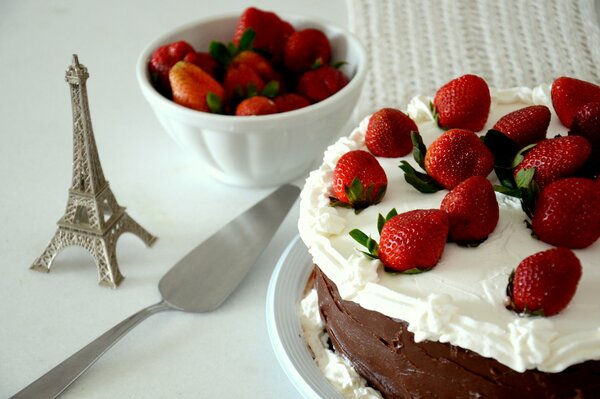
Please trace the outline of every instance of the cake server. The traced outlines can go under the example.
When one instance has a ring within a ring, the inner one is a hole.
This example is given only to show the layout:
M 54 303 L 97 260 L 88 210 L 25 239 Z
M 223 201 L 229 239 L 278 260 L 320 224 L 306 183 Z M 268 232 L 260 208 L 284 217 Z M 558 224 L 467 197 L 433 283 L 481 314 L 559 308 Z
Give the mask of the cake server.
M 215 310 L 233 291 L 246 275 L 270 241 L 299 194 L 299 188 L 291 185 L 284 185 L 229 223 L 195 248 L 184 257 L 163 276 L 158 287 L 162 297 L 161 301 L 139 311 L 112 328 L 12 397 L 16 399 L 29 398 L 56 398 L 125 334 L 146 318 L 161 311 L 176 310 L 199 313 Z

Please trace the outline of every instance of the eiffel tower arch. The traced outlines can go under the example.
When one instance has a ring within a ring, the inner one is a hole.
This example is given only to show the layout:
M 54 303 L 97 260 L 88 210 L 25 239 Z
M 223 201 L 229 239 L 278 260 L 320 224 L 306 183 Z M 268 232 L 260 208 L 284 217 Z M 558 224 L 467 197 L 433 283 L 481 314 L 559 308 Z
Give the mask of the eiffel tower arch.
M 83 247 L 90 252 L 97 266 L 100 285 L 115 288 L 119 285 L 123 278 L 118 266 L 116 255 L 116 243 L 120 235 L 127 232 L 137 235 L 147 246 L 151 246 L 157 238 L 148 232 L 129 216 L 124 207 L 119 205 L 103 174 L 93 133 L 89 108 L 86 83 L 89 75 L 86 67 L 79 63 L 77 55 L 73 55 L 73 62 L 67 69 L 65 79 L 70 88 L 73 118 L 73 167 L 72 182 L 69 192 L 65 213 L 58 222 L 58 228 L 43 252 L 33 263 L 32 270 L 48 272 L 56 255 L 64 248 L 75 245 Z

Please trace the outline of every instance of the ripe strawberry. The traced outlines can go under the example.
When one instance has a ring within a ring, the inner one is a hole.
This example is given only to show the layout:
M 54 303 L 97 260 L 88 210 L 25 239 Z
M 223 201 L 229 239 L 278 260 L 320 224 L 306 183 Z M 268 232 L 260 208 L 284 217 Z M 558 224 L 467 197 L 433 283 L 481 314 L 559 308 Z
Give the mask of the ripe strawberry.
M 501 132 L 512 140 L 519 149 L 542 140 L 546 137 L 547 130 L 550 122 L 551 116 L 550 110 L 545 105 L 534 105 L 528 107 L 522 108 L 505 115 L 496 122 L 492 129 Z
M 252 94 L 260 92 L 264 87 L 265 83 L 256 70 L 244 63 L 234 63 L 229 66 L 226 71 L 223 83 L 227 99 L 235 103 L 240 100 L 248 97 Z
M 193 47 L 188 43 L 184 41 L 176 42 L 161 46 L 153 54 L 148 65 L 152 80 L 154 83 L 157 90 L 167 97 L 171 98 L 171 86 L 169 80 L 169 71 L 177 62 L 183 60 L 186 55 L 190 52 L 194 52 Z
M 171 69 L 169 73 L 169 78 L 173 93 L 173 101 L 186 107 L 205 112 L 220 112 L 221 105 L 221 101 L 224 97 L 224 91 L 221 85 L 208 74 L 199 67 L 193 64 L 183 61 L 178 61 Z
M 600 237 L 600 185 L 588 178 L 564 178 L 550 184 L 542 191 L 536 204 L 532 222 L 532 230 L 539 239 L 551 245 L 576 249 L 588 247 Z
M 559 77 L 552 83 L 551 94 L 552 102 L 555 110 L 562 124 L 571 129 L 574 116 L 582 106 L 590 102 L 596 102 L 600 101 L 600 86 L 596 85 L 592 83 L 569 77 Z
M 487 120 L 490 108 L 491 100 L 488 86 L 484 79 L 474 75 L 467 74 L 452 80 L 440 88 L 435 95 L 433 102 L 434 109 L 439 126 L 445 129 L 456 128 L 468 129 L 477 132 L 483 128 Z
M 549 316 L 555 315 L 567 307 L 575 294 L 582 272 L 582 268 L 579 260 L 571 250 L 564 248 L 555 248 L 536 253 L 524 259 L 510 276 L 507 291 L 510 301 L 508 308 L 517 312 L 534 315 Z
M 382 108 L 370 117 L 365 137 L 366 144 L 370 152 L 376 156 L 396 158 L 394 157 L 401 157 L 410 153 L 413 147 L 411 139 L 411 132 L 415 131 L 418 132 L 418 128 L 412 119 L 399 110 L 392 108 Z
M 333 201 L 333 205 L 341 205 L 345 204 L 356 209 L 362 209 L 368 207 L 369 205 L 379 203 L 383 197 L 387 188 L 387 177 L 383 169 L 375 157 L 367 151 L 359 150 L 353 150 L 342 155 L 338 161 L 334 170 L 333 183 L 333 190 L 336 201 Z
M 279 112 L 286 112 L 302 108 L 310 105 L 309 101 L 303 97 L 295 93 L 286 93 L 275 97 L 274 100 Z
M 196 65 L 202 69 L 214 78 L 216 78 L 217 68 L 218 70 L 219 65 L 215 59 L 208 53 L 192 51 L 187 53 L 182 60 Z
M 380 235 L 378 254 L 379 258 L 386 267 L 393 270 L 402 272 L 413 271 L 423 271 L 434 267 L 438 262 L 443 252 L 448 235 L 449 227 L 448 216 L 442 211 L 435 209 L 423 210 L 419 209 L 403 213 L 393 217 L 383 225 Z
M 237 24 L 233 40 L 234 45 L 239 45 L 241 39 L 245 31 L 250 28 L 254 30 L 256 34 L 254 42 L 254 48 L 258 49 L 268 54 L 270 59 L 278 63 L 282 58 L 285 44 L 293 29 L 290 24 L 280 19 L 275 13 L 262 10 L 252 7 L 245 10 L 240 17 Z
M 591 145 L 591 154 L 589 159 L 590 167 L 592 174 L 598 174 L 600 167 L 600 102 L 592 102 L 581 107 L 574 117 L 571 129 L 568 135 L 577 135 L 585 137 Z
M 494 162 L 493 156 L 491 152 L 473 131 L 461 129 L 452 129 L 445 132 L 433 142 L 426 151 L 424 162 L 424 166 L 426 171 L 430 177 L 446 189 L 451 189 L 455 187 L 463 181 L 472 176 L 481 176 L 486 177 L 493 170 Z
M 483 241 L 494 231 L 499 219 L 499 207 L 492 184 L 486 178 L 479 176 L 474 176 L 465 180 L 459 184 L 449 192 L 445 196 L 441 203 L 440 209 L 448 214 L 450 223 L 450 228 L 449 239 L 460 244 L 471 245 L 477 245 Z
M 326 99 L 340 90 L 349 82 L 348 78 L 338 69 L 327 64 L 316 69 L 305 72 L 300 78 L 297 88 L 298 93 L 313 103 Z
M 331 45 L 326 35 L 320 30 L 310 28 L 294 32 L 287 40 L 284 50 L 284 63 L 287 69 L 295 73 L 300 73 L 310 69 L 311 67 L 325 65 L 329 64 L 331 56 Z
M 273 114 L 278 112 L 278 109 L 274 101 L 266 97 L 262 96 L 255 96 L 246 99 L 239 103 L 236 109 L 236 115 L 241 116 L 260 115 Z
M 535 173 L 533 178 L 541 190 L 550 183 L 561 178 L 571 176 L 577 172 L 587 160 L 591 151 L 591 147 L 589 143 L 584 137 L 578 136 L 566 136 L 542 140 L 538 144 L 525 154 L 522 162 L 518 164 L 513 173 L 514 177 L 522 170 L 531 168 L 535 168 Z
M 280 75 L 277 73 L 269 61 L 268 61 L 262 56 L 254 51 L 246 50 L 241 52 L 232 59 L 232 64 L 243 64 L 247 65 L 256 71 L 257 73 L 265 83 L 273 80 L 280 81 L 281 79 Z

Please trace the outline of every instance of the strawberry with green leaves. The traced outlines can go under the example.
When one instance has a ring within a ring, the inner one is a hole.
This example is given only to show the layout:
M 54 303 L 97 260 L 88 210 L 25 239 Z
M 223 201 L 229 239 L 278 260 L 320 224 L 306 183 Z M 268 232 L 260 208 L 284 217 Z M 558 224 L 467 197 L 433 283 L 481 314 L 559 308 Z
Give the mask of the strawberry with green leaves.
M 531 169 L 535 170 L 533 178 L 541 190 L 550 183 L 564 177 L 573 176 L 584 164 L 588 158 L 591 152 L 591 147 L 587 139 L 581 136 L 559 136 L 554 138 L 542 140 L 533 147 L 522 154 L 518 155 L 515 163 L 518 163 L 515 168 L 513 173 L 516 179 L 517 174 L 522 170 Z
M 427 149 L 419 134 L 414 131 L 411 135 L 413 142 L 413 155 L 417 164 L 427 172 L 425 173 L 418 172 L 406 161 L 401 161 L 400 167 L 405 173 L 404 177 L 407 182 L 423 193 L 432 193 L 444 188 L 452 189 L 460 183 L 470 177 L 475 176 L 487 177 L 494 167 L 494 159 L 492 153 L 473 131 L 462 129 L 452 129 L 445 132 L 435 140 Z
M 508 304 L 507 308 L 524 315 L 541 316 L 552 316 L 558 314 L 568 306 L 575 294 L 582 274 L 581 262 L 571 250 L 564 248 L 555 248 L 536 253 L 524 259 L 511 274 L 507 287 Z
M 172 89 L 173 101 L 183 106 L 193 109 L 205 112 L 219 113 L 222 112 L 222 101 L 225 95 L 223 87 L 207 73 L 199 67 L 193 64 L 183 61 L 178 61 L 171 69 L 169 73 L 169 79 Z
M 436 266 L 440 259 L 444 250 L 448 235 L 449 227 L 449 219 L 445 212 L 437 209 L 418 209 L 399 214 L 393 208 L 386 217 L 380 214 L 377 225 L 380 235 L 379 243 L 358 229 L 353 230 L 349 233 L 355 240 L 366 247 L 367 251 L 362 252 L 369 257 L 380 259 L 386 269 L 390 271 L 411 274 L 427 271 Z
M 331 56 L 331 46 L 327 36 L 319 29 L 307 28 L 293 33 L 286 42 L 284 50 L 284 63 L 286 68 L 293 73 L 300 73 L 319 66 L 329 64 Z
M 335 166 L 333 178 L 333 192 L 332 205 L 349 207 L 359 210 L 380 202 L 385 194 L 388 182 L 385 172 L 377 160 L 371 153 L 361 150 L 353 150 L 342 155 Z
M 589 82 L 569 77 L 558 77 L 553 83 L 551 90 L 551 97 L 554 108 L 562 124 L 568 128 L 572 128 L 573 119 L 575 115 L 581 107 L 590 102 L 600 102 L 600 86 Z
M 445 195 L 439 208 L 448 214 L 450 225 L 449 239 L 461 245 L 476 246 L 485 240 L 495 229 L 499 219 L 499 207 L 492 184 L 486 178 L 479 176 L 473 176 L 463 181 Z
M 262 115 L 273 114 L 279 112 L 277 107 L 274 101 L 267 97 L 263 96 L 255 96 L 248 98 L 239 103 L 236 109 L 236 116 L 245 116 Z
M 488 117 L 491 103 L 491 99 L 488 86 L 484 79 L 478 76 L 467 74 L 452 80 L 444 85 L 437 91 L 432 104 L 434 110 L 434 114 L 440 127 L 444 129 L 458 128 L 465 129 L 477 132 L 483 129 Z
M 256 34 L 256 38 L 254 42 L 254 48 L 261 52 L 276 64 L 282 60 L 285 45 L 287 40 L 294 31 L 293 27 L 288 22 L 284 21 L 276 14 L 272 12 L 266 11 L 253 7 L 248 7 L 241 15 L 236 25 L 233 43 L 238 47 L 243 40 L 243 36 L 248 29 L 252 29 Z
M 533 105 L 513 111 L 505 115 L 498 120 L 492 129 L 500 132 L 509 138 L 514 142 L 517 149 L 520 149 L 526 146 L 540 141 L 545 139 L 551 116 L 550 110 L 545 105 Z
M 320 102 L 336 93 L 348 84 L 349 80 L 344 73 L 334 66 L 324 65 L 315 69 L 308 70 L 301 75 L 297 87 L 297 92 L 312 103 Z
M 418 129 L 414 121 L 400 110 L 392 108 L 382 108 L 376 112 L 370 117 L 365 135 L 365 142 L 370 152 L 377 156 L 394 158 L 406 155 L 412 151 L 413 146 L 411 136 L 411 132 L 418 132 Z
M 600 236 L 600 185 L 590 179 L 584 178 L 564 178 L 556 181 L 548 185 L 541 193 L 535 205 L 531 226 L 534 233 L 539 239 L 551 245 L 575 249 L 585 248 L 593 244 Z

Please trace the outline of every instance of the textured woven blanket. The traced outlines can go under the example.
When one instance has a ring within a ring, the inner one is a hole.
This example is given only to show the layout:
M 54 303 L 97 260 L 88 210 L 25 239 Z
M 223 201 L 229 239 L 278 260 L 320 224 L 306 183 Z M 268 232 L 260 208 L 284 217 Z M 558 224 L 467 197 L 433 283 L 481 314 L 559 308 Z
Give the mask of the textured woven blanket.
M 438 87 L 453 78 L 466 73 L 478 74 L 494 87 L 533 86 L 551 81 L 556 77 L 564 75 L 600 83 L 600 32 L 595 0 L 353 0 L 348 0 L 351 27 L 366 47 L 370 64 L 370 69 L 359 106 L 358 117 L 384 106 L 404 107 L 415 94 L 434 94 Z

